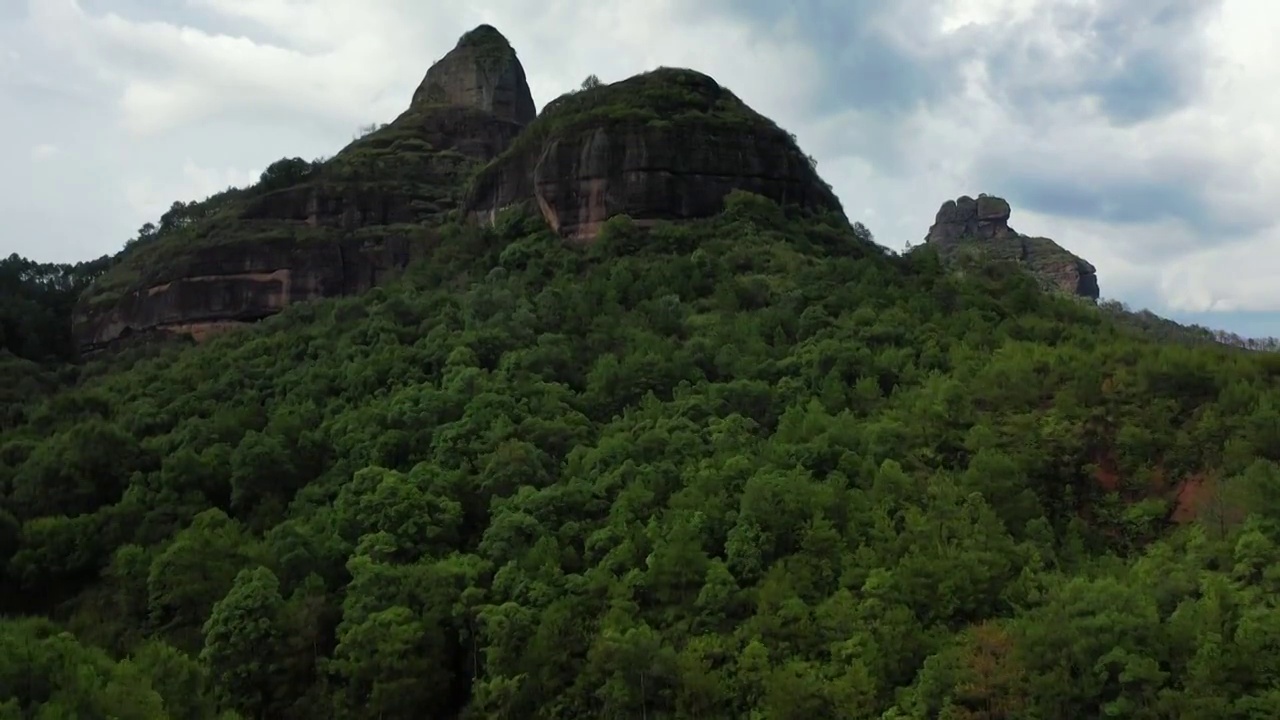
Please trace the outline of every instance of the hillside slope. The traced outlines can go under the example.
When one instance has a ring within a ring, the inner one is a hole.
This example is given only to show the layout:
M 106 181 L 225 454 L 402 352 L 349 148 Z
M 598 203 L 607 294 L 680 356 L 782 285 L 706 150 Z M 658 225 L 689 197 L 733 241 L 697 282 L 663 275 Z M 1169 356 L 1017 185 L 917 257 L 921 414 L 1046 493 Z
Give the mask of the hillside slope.
M 538 217 L 505 212 L 494 228 L 450 226 L 407 275 L 363 295 L 292 306 L 263 322 L 149 359 L 114 357 L 86 366 L 79 386 L 21 409 L 19 425 L 0 436 L 0 604 L 0 714 L 132 718 L 887 718 L 1274 717 L 1280 710 L 1274 659 L 1280 555 L 1280 364 L 1275 356 L 1152 342 L 1100 309 L 1045 292 L 1021 272 L 948 273 L 934 251 L 896 258 L 855 234 L 840 217 L 791 215 L 762 197 L 735 192 L 716 218 L 641 228 L 625 217 L 605 221 L 590 248 L 567 244 Z

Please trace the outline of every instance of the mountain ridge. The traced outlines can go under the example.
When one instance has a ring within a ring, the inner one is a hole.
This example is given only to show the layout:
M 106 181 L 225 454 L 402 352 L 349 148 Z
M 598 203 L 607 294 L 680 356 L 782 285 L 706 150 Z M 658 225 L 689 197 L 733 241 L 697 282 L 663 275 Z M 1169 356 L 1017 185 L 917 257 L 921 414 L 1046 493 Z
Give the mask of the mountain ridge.
M 508 40 L 490 24 L 469 31 L 426 71 L 404 112 L 363 135 L 323 162 L 289 158 L 272 163 L 254 186 L 229 190 L 197 203 L 178 203 L 125 250 L 82 295 L 73 315 L 73 334 L 80 352 L 90 354 L 139 339 L 185 337 L 197 340 L 272 316 L 291 303 L 364 292 L 397 275 L 439 241 L 442 228 L 459 221 L 493 224 L 506 209 L 538 216 L 570 242 L 590 243 L 608 217 L 627 215 L 642 229 L 658 222 L 715 215 L 729 190 L 749 190 L 803 211 L 832 212 L 847 224 L 840 201 L 790 135 L 710 77 L 691 69 L 662 67 L 606 85 L 597 83 L 557 96 L 537 114 L 520 59 Z M 1098 301 L 1097 269 L 1050 239 L 1023 236 L 1007 225 L 1011 209 L 1005 199 L 985 194 L 944 202 L 925 240 L 952 267 L 1007 261 L 1032 274 L 1045 289 Z
M 518 204 L 576 240 L 589 241 L 602 220 L 623 213 L 644 225 L 654 220 L 705 217 L 720 211 L 725 196 L 734 189 L 754 190 L 790 206 L 840 211 L 839 202 L 796 146 L 793 138 L 701 72 L 667 68 L 555 99 L 537 116 L 522 64 L 506 38 L 492 26 L 482 25 L 461 36 L 456 46 L 429 67 L 404 113 L 320 163 L 287 158 L 271 165 L 255 186 L 230 191 L 201 203 L 177 203 L 159 229 L 126 250 L 117 263 L 85 292 L 74 316 L 74 333 L 81 351 L 92 353 L 133 337 L 189 336 L 198 339 L 273 315 L 291 303 L 363 292 L 399 272 L 438 241 L 442 227 L 462 217 L 493 223 L 501 210 Z M 560 164 L 547 173 L 539 161 L 548 152 Z M 512 152 L 528 149 L 534 156 L 518 159 Z M 584 133 L 576 137 L 557 135 L 567 131 Z M 476 187 L 493 189 L 488 199 Z

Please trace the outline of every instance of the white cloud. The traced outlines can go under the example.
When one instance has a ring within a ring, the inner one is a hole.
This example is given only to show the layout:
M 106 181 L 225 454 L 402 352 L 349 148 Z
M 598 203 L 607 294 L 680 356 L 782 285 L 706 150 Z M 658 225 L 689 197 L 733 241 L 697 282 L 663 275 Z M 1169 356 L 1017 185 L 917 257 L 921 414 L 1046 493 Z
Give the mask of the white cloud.
M 31 24 L 47 42 L 69 50 L 85 64 L 95 66 L 102 77 L 120 89 L 118 109 L 125 128 L 143 137 L 213 116 L 277 109 L 298 113 L 311 112 L 355 116 L 354 106 L 368 104 L 390 80 L 381 68 L 389 65 L 396 44 L 383 41 L 388 28 L 384 24 L 343 25 L 344 13 L 327 11 L 324 26 L 335 41 L 331 47 L 311 54 L 239 36 L 212 34 L 197 28 L 131 20 L 116 15 L 90 16 L 75 0 L 32 0 Z M 316 26 L 300 21 L 271 27 L 305 40 L 314 36 Z M 238 10 L 240 3 L 210 1 L 214 9 Z M 263 0 L 263 8 L 283 5 Z M 314 17 L 315 13 L 301 12 L 299 18 Z M 271 18 L 263 12 L 253 19 Z
M 137 215 L 153 222 L 169 209 L 176 200 L 188 201 L 202 199 L 231 187 L 242 187 L 256 182 L 261 173 L 261 170 L 243 170 L 232 168 L 215 168 L 203 167 L 187 158 L 182 164 L 179 178 L 174 182 L 158 183 L 148 178 L 135 178 L 125 184 L 126 198 Z
M 340 117 L 354 123 L 366 120 L 371 106 L 384 116 L 397 114 L 429 65 L 448 50 L 461 32 L 483 21 L 492 21 L 506 32 L 522 57 L 539 105 L 576 86 L 590 72 L 610 81 L 663 64 L 690 66 L 704 70 L 748 96 L 798 104 L 813 92 L 820 60 L 797 38 L 778 40 L 757 35 L 744 22 L 684 23 L 687 6 L 668 0 L 542 6 L 534 9 L 510 0 L 486 3 L 479 7 L 436 7 L 428 11 L 406 0 L 385 0 L 357 4 L 341 0 L 193 0 L 196 5 L 249 23 L 243 36 L 214 35 L 196 28 L 88 14 L 73 0 L 39 0 L 32 12 L 33 25 L 50 42 L 69 49 L 75 45 L 84 63 L 96 65 L 120 89 L 119 108 L 126 128 L 145 136 L 215 115 L 278 109 Z M 253 39 L 254 28 L 283 44 Z M 574 43 L 563 42 L 570 27 Z
M 1031 19 L 1041 4 L 1038 0 L 946 0 L 940 29 L 944 32 L 953 32 L 971 24 L 981 25 L 1022 23 Z
M 1189 312 L 1220 311 L 1235 311 L 1272 312 L 1280 310 L 1277 294 L 1277 280 L 1280 276 L 1280 234 L 1273 229 L 1248 241 L 1223 248 L 1194 253 L 1170 263 L 1161 274 L 1161 289 L 1170 309 Z
M 1015 207 L 1010 223 L 1023 232 L 1050 236 L 1098 266 L 1104 295 L 1139 298 L 1173 310 L 1280 310 L 1280 215 L 1272 209 L 1280 188 L 1280 137 L 1273 120 L 1280 115 L 1280 54 L 1271 40 L 1280 29 L 1280 7 L 1257 0 L 1227 0 L 1224 12 L 1208 29 L 1218 56 L 1207 69 L 1204 97 L 1183 110 L 1133 126 L 1111 124 L 1093 101 L 1069 97 L 1029 119 L 1002 101 L 1002 68 L 983 68 L 969 73 L 965 91 L 940 106 L 919 108 L 909 119 L 898 120 L 906 177 L 894 178 L 858 167 L 856 161 L 821 162 L 841 143 L 840 130 L 848 137 L 864 131 L 870 123 L 855 110 L 824 121 L 838 130 L 826 133 L 814 150 L 823 170 L 851 209 L 871 204 L 892 219 L 872 226 L 884 244 L 898 248 L 900 237 L 918 243 L 939 204 L 947 198 L 981 192 L 1015 194 L 1019 188 L 982 185 L 983 166 L 1017 168 L 1030 177 L 1073 179 L 1104 186 L 1155 187 L 1164 184 L 1196 189 L 1225 228 L 1228 220 L 1261 228 L 1244 235 L 1219 233 L 1166 219 L 1137 223 L 1103 223 L 1062 216 L 1046 216 Z M 1025 24 L 1009 31 L 1040 33 L 1036 40 L 1050 54 L 1039 71 L 1049 82 L 1060 82 L 1073 71 L 1074 39 L 1057 35 L 1047 10 L 1054 0 L 954 0 L 946 25 L 959 31 L 976 23 Z M 893 142 L 888 133 L 872 142 Z M 1189 209 L 1169 205 L 1170 213 Z
M 43 143 L 32 146 L 31 150 L 31 157 L 36 160 L 42 160 L 50 158 L 60 153 L 60 149 L 57 145 L 49 143 Z

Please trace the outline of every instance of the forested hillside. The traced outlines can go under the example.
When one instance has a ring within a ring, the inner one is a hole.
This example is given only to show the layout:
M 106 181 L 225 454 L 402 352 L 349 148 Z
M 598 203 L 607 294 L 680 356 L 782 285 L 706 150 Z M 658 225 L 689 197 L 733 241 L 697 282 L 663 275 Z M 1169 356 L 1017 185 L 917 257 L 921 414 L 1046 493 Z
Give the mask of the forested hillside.
M 1043 718 L 1275 718 L 1280 710 L 1280 357 L 1216 345 L 1161 343 L 1108 310 L 1048 293 L 1010 264 L 956 275 L 927 249 L 896 257 L 834 217 L 789 215 L 761 197 L 735 192 L 719 217 L 640 230 L 624 216 L 607 221 L 590 248 L 569 246 L 537 220 L 507 213 L 493 229 L 449 225 L 440 244 L 396 281 L 357 297 L 293 305 L 277 316 L 197 345 L 129 351 L 91 361 L 66 390 L 8 405 L 0 447 L 0 718 L 770 718 Z
M 105 272 L 114 261 L 110 256 L 72 264 L 39 263 L 14 254 L 0 261 L 0 429 L 5 429 L 15 419 L 19 409 L 74 377 L 74 369 L 69 366 L 78 354 L 71 332 L 73 308 L 83 290 Z
M 70 330 L 72 310 L 81 293 L 113 264 L 112 257 L 106 256 L 90 261 L 71 264 L 39 263 L 13 254 L 0 261 L 0 351 L 6 351 L 14 357 L 39 363 L 54 361 L 68 362 L 75 359 L 77 353 L 71 338 Z

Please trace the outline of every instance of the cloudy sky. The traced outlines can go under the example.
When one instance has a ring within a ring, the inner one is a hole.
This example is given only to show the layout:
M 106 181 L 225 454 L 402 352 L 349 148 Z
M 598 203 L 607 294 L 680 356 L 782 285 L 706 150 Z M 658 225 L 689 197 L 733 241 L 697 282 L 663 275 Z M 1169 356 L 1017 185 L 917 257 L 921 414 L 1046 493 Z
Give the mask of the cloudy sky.
M 1280 134 L 1279 5 L 1273 0 L 677 0 L 467 0 L 0 0 L 0 255 L 16 252 L 44 261 L 71 261 L 111 253 L 176 199 L 199 199 L 230 185 L 245 185 L 275 158 L 331 156 L 365 123 L 390 120 L 404 108 L 427 67 L 451 48 L 459 35 L 482 21 L 497 26 L 517 48 L 539 107 L 593 72 L 607 82 L 661 65 L 690 67 L 706 72 L 797 135 L 841 197 L 850 218 L 862 220 L 891 249 L 920 241 L 944 199 L 987 192 L 1010 199 L 1015 229 L 1052 238 L 1097 265 L 1103 294 L 1168 316 L 1252 335 L 1280 335 Z

